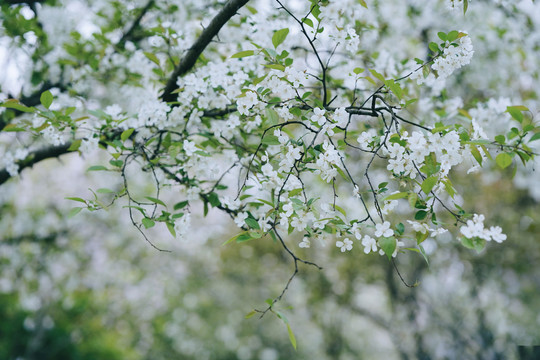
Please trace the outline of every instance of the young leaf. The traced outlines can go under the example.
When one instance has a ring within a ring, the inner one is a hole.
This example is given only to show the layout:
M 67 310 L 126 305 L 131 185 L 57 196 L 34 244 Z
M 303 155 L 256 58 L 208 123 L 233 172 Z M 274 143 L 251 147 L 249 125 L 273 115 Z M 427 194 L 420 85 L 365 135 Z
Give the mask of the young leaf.
M 175 209 L 173 210 L 178 210 L 183 208 L 189 204 L 189 201 L 185 200 L 187 201 L 183 201 L 175 204 L 173 208 Z
M 479 164 L 480 165 L 482 165 L 482 157 L 479 151 L 476 146 L 472 145 L 470 148 L 473 156 Z
M 385 79 L 383 75 L 372 69 L 369 70 L 374 77 L 383 82 L 385 82 Z
M 41 94 L 40 99 L 41 104 L 46 108 L 49 109 L 49 108 L 53 101 L 53 97 L 52 93 L 48 90 Z
M 272 38 L 272 42 L 275 48 L 277 48 L 286 38 L 289 32 L 289 30 L 288 28 L 284 28 L 275 32 Z
M 143 218 L 142 221 L 142 223 L 146 229 L 153 227 L 155 224 L 155 222 L 151 219 L 147 218 Z
M 295 350 L 297 350 L 297 344 L 295 336 L 289 324 L 287 322 L 287 328 L 289 336 L 289 339 L 291 343 Z
M 146 57 L 151 61 L 160 66 L 160 62 L 156 55 L 150 52 L 143 52 Z
M 429 47 L 430 50 L 434 53 L 439 53 L 440 51 L 439 47 L 438 46 L 435 42 L 430 42 Z
M 14 99 L 9 99 L 0 105 L 0 106 L 16 110 L 23 112 L 34 112 L 35 109 L 32 107 L 28 107 L 20 103 L 18 100 Z
M 383 200 L 385 201 L 390 200 L 394 200 L 404 198 L 410 195 L 406 192 L 398 192 L 400 193 L 393 194 L 386 196 Z
M 247 224 L 250 228 L 259 230 L 260 228 L 259 224 L 258 223 L 254 218 L 249 218 L 249 217 L 245 219 L 246 226 Z
M 161 200 L 157 198 L 146 196 L 146 199 L 150 200 L 152 202 L 163 206 L 166 207 L 165 203 Z
M 126 141 L 131 135 L 134 131 L 133 127 L 122 132 L 121 136 L 121 140 L 124 141 Z
M 529 142 L 530 142 L 540 139 L 540 132 L 539 132 L 535 134 L 530 138 Z
M 496 160 L 497 165 L 503 169 L 504 169 L 509 166 L 512 162 L 512 157 L 507 153 L 499 153 L 501 154 L 497 155 Z
M 176 238 L 176 232 L 174 228 L 174 224 L 170 222 L 166 222 L 167 229 L 168 229 L 172 236 Z
M 425 194 L 429 194 L 438 181 L 438 177 L 436 176 L 433 176 L 426 178 L 423 182 L 421 186 L 422 190 Z
M 381 248 L 387 256 L 389 260 L 390 260 L 396 248 L 396 239 L 393 237 L 383 237 L 379 242 Z
M 87 169 L 87 171 L 106 171 L 109 169 L 104 166 L 100 165 L 95 165 L 97 166 L 92 166 Z
M 83 208 L 84 207 L 75 207 L 73 208 L 69 211 L 68 218 L 70 218 L 78 214 Z
M 255 315 L 257 312 L 254 310 L 251 311 L 247 314 L 245 315 L 245 319 L 248 319 Z
M 86 201 L 84 199 L 77 197 L 68 197 L 64 198 L 66 199 L 79 202 L 87 204 L 86 203 Z
M 254 51 L 252 50 L 245 50 L 247 51 L 242 51 L 235 54 L 230 57 L 232 58 L 241 58 L 250 56 L 254 55 Z

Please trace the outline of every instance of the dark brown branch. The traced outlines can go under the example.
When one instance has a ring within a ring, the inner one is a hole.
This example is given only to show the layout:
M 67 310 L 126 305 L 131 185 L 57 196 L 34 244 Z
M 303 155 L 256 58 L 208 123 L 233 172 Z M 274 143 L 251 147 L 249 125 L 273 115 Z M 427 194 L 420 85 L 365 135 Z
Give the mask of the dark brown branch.
M 139 26 L 141 21 L 144 16 L 154 4 L 156 0 L 149 0 L 147 4 L 142 8 L 138 16 L 134 21 L 130 27 L 124 34 L 118 43 L 118 45 L 123 47 L 126 41 L 130 39 L 135 31 Z
M 177 78 L 185 74 L 192 69 L 199 57 L 211 41 L 218 33 L 223 26 L 233 17 L 240 8 L 246 4 L 249 0 L 229 0 L 222 9 L 212 20 L 182 59 L 171 75 L 161 96 L 161 99 L 166 102 L 172 102 L 176 100 L 176 96 L 172 92 L 177 89 Z
M 72 143 L 67 143 L 63 145 L 54 146 L 38 150 L 33 152 L 25 159 L 16 163 L 19 165 L 19 172 L 25 168 L 31 167 L 35 164 L 45 159 L 58 157 L 68 152 L 68 150 Z M 0 185 L 6 182 L 11 176 L 5 168 L 0 171 Z

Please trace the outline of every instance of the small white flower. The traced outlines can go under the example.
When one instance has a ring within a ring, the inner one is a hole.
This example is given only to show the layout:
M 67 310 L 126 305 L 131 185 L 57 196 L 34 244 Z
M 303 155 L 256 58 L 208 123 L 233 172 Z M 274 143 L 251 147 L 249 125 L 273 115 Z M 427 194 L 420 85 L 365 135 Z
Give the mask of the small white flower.
M 385 222 L 381 224 L 376 224 L 376 228 L 375 235 L 377 237 L 389 237 L 393 235 L 394 233 L 395 232 L 391 229 L 390 228 L 391 223 L 387 221 L 383 221 Z
M 312 115 L 311 120 L 312 121 L 316 123 L 320 126 L 322 126 L 325 124 L 326 120 L 325 115 L 325 110 L 318 108 L 313 109 L 314 115 Z
M 367 254 L 371 252 L 371 251 L 376 252 L 377 250 L 376 240 L 367 235 L 365 235 L 361 242 L 364 247 L 364 253 Z
M 183 144 L 183 148 L 187 156 L 190 156 L 194 154 L 197 150 L 196 146 L 194 142 L 188 140 L 184 140 Z
M 339 247 L 342 253 L 343 252 L 352 250 L 352 241 L 347 238 L 346 238 L 342 241 L 337 241 L 336 243 L 336 247 Z
M 501 227 L 497 226 L 493 227 L 492 225 L 488 231 L 492 239 L 497 242 L 500 243 L 507 239 L 507 235 L 502 233 L 502 231 Z
M 305 237 L 304 237 L 302 241 L 302 242 L 299 243 L 299 247 L 302 248 L 309 248 L 310 246 L 310 242 L 309 238 Z

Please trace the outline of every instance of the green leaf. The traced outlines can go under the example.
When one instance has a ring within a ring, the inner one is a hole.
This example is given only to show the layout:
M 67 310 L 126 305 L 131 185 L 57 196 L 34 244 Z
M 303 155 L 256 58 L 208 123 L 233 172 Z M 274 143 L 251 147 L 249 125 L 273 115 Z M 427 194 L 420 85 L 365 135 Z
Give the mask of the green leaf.
M 289 193 L 289 197 L 292 197 L 297 195 L 301 193 L 302 192 L 302 188 L 296 188 L 298 189 L 291 190 Z
M 110 170 L 106 167 L 101 165 L 95 165 L 97 166 L 92 166 L 87 169 L 87 171 L 105 171 Z
M 262 140 L 261 142 L 264 144 L 269 145 L 280 145 L 280 143 L 277 136 L 272 135 L 266 135 Z
M 452 42 L 458 38 L 459 34 L 459 32 L 455 30 L 454 31 L 450 31 L 448 34 L 447 40 L 450 42 Z
M 403 95 L 403 91 L 399 84 L 397 83 L 392 79 L 385 81 L 385 85 L 395 94 L 398 99 L 401 99 Z
M 133 127 L 122 132 L 121 136 L 121 140 L 124 141 L 126 141 L 131 135 L 134 131 Z
M 19 132 L 26 131 L 26 129 L 16 126 L 18 125 L 12 124 L 7 124 L 2 130 L 2 131 L 7 132 Z
M 174 224 L 170 222 L 166 222 L 167 229 L 168 229 L 172 236 L 176 238 L 176 232 L 174 228 Z
M 106 194 L 114 193 L 115 191 L 112 190 L 107 188 L 100 188 L 95 192 L 99 193 Z
M 144 54 L 149 60 L 153 62 L 159 66 L 160 66 L 160 62 L 156 55 L 150 52 L 144 52 Z
M 114 166 L 117 167 L 122 167 L 123 163 L 123 161 L 121 160 L 110 160 L 109 163 Z
M 265 67 L 281 71 L 285 71 L 285 66 L 284 66 L 280 64 L 266 64 Z
M 359 0 L 359 2 L 361 5 L 362 6 L 367 9 L 368 7 L 365 1 L 363 0 Z
M 83 199 L 78 197 L 68 197 L 64 198 L 66 199 L 79 202 L 84 203 L 86 204 L 86 200 Z
M 425 233 L 420 232 L 416 232 L 416 236 L 417 244 L 420 245 L 423 241 L 427 239 L 429 235 L 430 234 L 426 231 Z
M 396 228 L 396 233 L 398 233 L 398 235 L 403 235 L 403 234 L 405 230 L 404 224 L 402 223 L 400 223 L 396 225 L 395 230 Z
M 247 224 L 250 228 L 259 230 L 260 228 L 260 227 L 257 221 L 253 218 L 248 217 L 248 218 L 245 219 L 246 226 Z
M 245 319 L 248 319 L 254 316 L 257 312 L 254 310 L 251 311 L 247 314 L 245 315 Z
M 71 209 L 68 214 L 68 218 L 71 218 L 78 214 L 83 208 L 84 207 L 75 207 Z
M 506 141 L 506 139 L 504 135 L 498 135 L 496 136 L 495 137 L 495 141 L 499 143 L 500 144 L 504 145 Z
M 338 166 L 334 166 L 334 167 L 337 171 L 339 175 L 345 179 L 347 181 L 349 181 L 349 178 L 343 170 Z
M 267 120 L 269 126 L 275 125 L 279 123 L 279 116 L 275 110 L 270 108 L 267 108 L 265 111 Z
M 475 139 L 477 140 L 472 140 L 464 142 L 467 144 L 474 145 L 485 145 L 493 143 L 489 140 L 485 139 Z
M 416 193 L 412 192 L 408 195 L 408 201 L 411 208 L 414 209 L 416 204 L 417 198 L 418 200 L 418 195 Z
M 438 177 L 436 176 L 431 176 L 427 178 L 422 182 L 421 187 L 422 190 L 425 194 L 429 194 L 438 181 Z
M 245 50 L 247 51 L 242 51 L 235 54 L 230 57 L 232 58 L 241 58 L 250 56 L 254 55 L 254 51 L 252 50 Z
M 387 256 L 389 260 L 390 260 L 396 248 L 396 239 L 393 237 L 383 237 L 380 241 L 379 239 L 379 244 L 381 248 Z
M 152 202 L 163 206 L 166 207 L 165 203 L 161 200 L 157 198 L 146 196 L 145 198 L 151 201 Z
M 500 153 L 496 158 L 496 162 L 501 169 L 504 169 L 509 166 L 512 162 L 512 157 L 507 153 Z
M 372 69 L 369 70 L 373 76 L 384 83 L 385 81 L 385 79 L 383 75 Z
M 68 151 L 74 151 L 78 150 L 81 145 L 82 141 L 81 139 L 76 139 L 78 140 L 73 141 L 71 145 L 69 146 Z
M 34 112 L 35 109 L 32 107 L 28 107 L 20 103 L 18 100 L 14 99 L 10 99 L 1 104 L 0 106 L 4 107 L 9 108 L 23 112 Z
M 239 236 L 237 237 L 236 242 L 238 243 L 245 242 L 253 240 L 257 239 L 256 238 L 251 236 L 250 232 L 244 232 Z
M 242 235 L 247 233 L 247 231 L 243 231 L 245 232 L 242 232 L 230 238 L 221 245 L 223 246 L 227 244 L 236 240 Z
M 540 139 L 540 132 L 539 132 L 535 134 L 529 139 L 529 143 L 530 142 Z
M 447 34 L 443 32 L 438 32 L 438 34 L 437 34 L 439 38 L 443 41 L 446 41 L 447 39 Z
M 286 38 L 289 32 L 289 28 L 285 28 L 277 31 L 276 31 L 272 37 L 272 42 L 275 48 L 277 48 Z
M 430 50 L 434 53 L 439 53 L 440 51 L 439 46 L 434 42 L 430 42 L 429 47 Z
M 473 156 L 480 165 L 482 165 L 482 157 L 479 151 L 476 146 L 474 146 L 474 145 L 470 147 L 471 151 L 471 152 Z
M 151 219 L 146 217 L 142 219 L 142 223 L 147 230 L 155 225 L 155 222 Z
M 410 195 L 409 194 L 408 192 L 398 192 L 400 193 L 392 194 L 387 196 L 383 199 L 384 201 L 393 200 L 404 198 Z
M 173 210 L 179 210 L 183 208 L 189 204 L 189 201 L 185 200 L 187 201 L 183 201 L 175 204 L 173 208 L 175 209 Z
M 210 204 L 214 207 L 216 207 L 220 205 L 221 203 L 219 199 L 219 197 L 217 193 L 213 192 L 209 194 L 208 195 L 208 200 Z
M 437 164 L 436 154 L 432 151 L 430 154 L 425 157 L 424 166 L 420 169 L 426 173 L 426 175 L 430 176 L 434 174 L 438 171 L 440 167 L 438 163 Z
M 508 106 L 506 111 L 517 121 L 521 123 L 523 120 L 523 116 L 522 111 L 523 108 L 527 109 L 526 107 L 516 106 Z
M 442 182 L 444 183 L 446 192 L 450 195 L 451 198 L 454 198 L 454 196 L 456 193 L 456 191 L 452 185 L 451 181 L 448 179 L 447 179 Z
M 302 21 L 305 24 L 311 27 L 312 29 L 314 26 L 313 21 L 311 19 L 307 18 L 303 18 Z
M 287 322 L 287 327 L 289 338 L 290 341 L 294 349 L 297 350 L 297 344 L 295 336 L 289 324 Z
M 420 252 L 424 258 L 424 259 L 426 262 L 429 268 L 429 261 L 426 253 L 424 249 L 421 245 L 418 245 L 418 247 L 420 251 Z
M 473 238 L 469 238 L 463 237 L 461 240 L 462 244 L 467 248 L 477 250 L 475 251 L 479 252 L 485 247 L 486 241 L 486 240 L 477 237 Z
M 421 220 L 425 219 L 427 215 L 427 211 L 421 210 L 419 210 L 415 215 L 415 220 Z
M 49 108 L 53 101 L 53 96 L 51 92 L 47 90 L 41 94 L 40 99 L 41 104 L 46 108 L 49 109 Z

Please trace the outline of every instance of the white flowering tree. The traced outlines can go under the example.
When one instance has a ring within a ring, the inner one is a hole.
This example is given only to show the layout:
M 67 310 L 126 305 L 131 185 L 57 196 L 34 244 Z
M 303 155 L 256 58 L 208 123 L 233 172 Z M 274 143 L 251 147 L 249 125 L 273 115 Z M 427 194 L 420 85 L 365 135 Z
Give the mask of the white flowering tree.
M 540 138 L 540 127 L 535 123 L 534 76 L 527 80 L 530 86 L 509 98 L 498 98 L 497 76 L 514 76 L 482 72 L 482 67 L 464 77 L 460 74 L 477 61 L 481 64 L 490 54 L 473 51 L 475 20 L 466 16 L 468 1 L 425 4 L 415 1 L 389 5 L 365 1 L 181 1 L 27 1 L 2 1 L 2 52 L 6 71 L 1 75 L 1 143 L 3 168 L 0 172 L 0 184 L 23 177 L 37 162 L 71 153 L 90 160 L 88 172 L 104 172 L 112 185 L 91 190 L 92 195 L 72 194 L 71 217 L 80 212 L 123 208 L 142 238 L 157 250 L 169 251 L 166 240 L 149 235 L 156 226 L 166 228 L 172 237 L 192 241 L 191 217 L 196 211 L 206 216 L 213 207 L 227 215 L 239 227 L 236 235 L 222 243 L 273 242 L 293 261 L 292 273 L 279 294 L 267 300 L 267 306 L 250 314 L 273 312 L 286 322 L 281 313 L 273 311 L 303 264 L 321 270 L 323 265 L 310 260 L 311 253 L 327 245 L 344 256 L 386 256 L 405 285 L 412 286 L 399 272 L 395 258 L 405 252 L 416 252 L 427 258 L 423 243 L 448 231 L 467 248 L 481 251 L 487 243 L 507 240 L 502 228 L 461 199 L 460 182 L 470 173 L 486 174 L 511 168 L 516 174 L 519 165 L 535 159 L 534 142 Z M 401 33 L 399 16 L 389 19 L 404 9 L 424 26 Z M 538 6 L 523 2 L 507 11 L 526 23 L 528 6 L 538 12 Z M 451 21 L 442 26 L 425 18 L 440 13 L 442 7 Z M 492 29 L 490 33 L 503 45 L 505 34 Z M 509 4 L 481 5 L 509 8 Z

